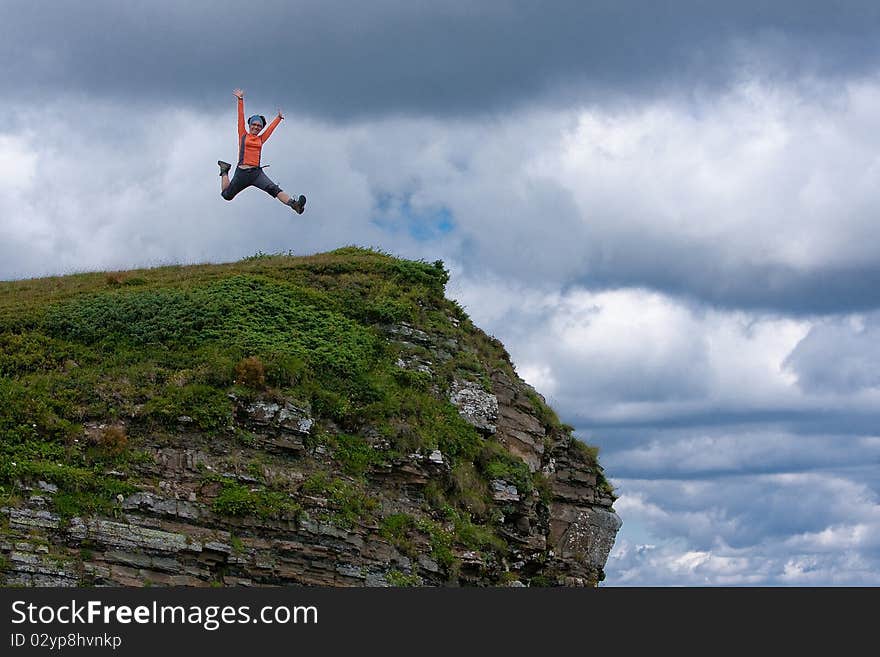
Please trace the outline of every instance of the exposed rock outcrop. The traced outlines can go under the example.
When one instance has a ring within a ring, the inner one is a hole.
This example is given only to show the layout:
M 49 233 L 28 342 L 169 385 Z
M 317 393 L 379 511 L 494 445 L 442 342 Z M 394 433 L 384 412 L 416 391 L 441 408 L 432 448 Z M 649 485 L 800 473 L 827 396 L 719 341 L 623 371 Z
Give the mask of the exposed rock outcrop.
M 230 388 L 209 399 L 218 405 L 228 398 L 230 415 L 207 430 L 197 413 L 170 415 L 171 431 L 140 420 L 143 403 L 130 403 L 130 417 L 90 418 L 74 441 L 96 445 L 114 435 L 126 437 L 118 446 L 133 456 L 94 475 L 119 484 L 121 492 L 96 500 L 87 514 L 76 492 L 33 474 L 10 478 L 0 504 L 0 581 L 8 585 L 47 586 L 118 585 L 268 585 L 289 584 L 346 586 L 457 585 L 593 586 L 604 578 L 603 568 L 621 523 L 612 506 L 614 497 L 593 454 L 559 423 L 538 393 L 517 377 L 501 345 L 470 327 L 472 342 L 456 317 L 448 317 L 450 331 L 433 333 L 399 321 L 374 326 L 393 354 L 392 367 L 451 413 L 451 418 L 427 418 L 420 429 L 402 417 L 378 426 L 347 419 L 343 407 L 332 418 L 276 390 Z M 461 459 L 463 447 L 450 438 L 441 450 L 433 437 L 415 434 L 460 421 L 481 446 L 473 463 Z M 502 356 L 494 361 L 479 350 L 484 342 Z
M 218 512 L 215 504 L 223 485 L 212 480 L 211 474 L 257 490 L 265 476 L 301 481 L 307 477 L 302 462 L 332 464 L 331 448 L 305 444 L 311 422 L 302 409 L 286 412 L 284 405 L 255 403 L 240 407 L 239 417 L 252 428 L 263 426 L 265 433 L 253 433 L 253 445 L 244 448 L 231 437 L 199 438 L 181 435 L 179 445 L 145 446 L 152 459 L 122 476 L 140 480 L 139 489 L 118 501 L 112 518 L 64 518 L 46 509 L 54 487 L 48 484 L 21 488 L 22 505 L 1 509 L 7 525 L 0 539 L 0 552 L 7 560 L 5 583 L 15 585 L 53 586 L 98 585 L 173 585 L 206 586 L 219 581 L 233 585 L 286 584 L 383 586 L 395 583 L 393 573 L 402 573 L 425 585 L 449 583 L 451 574 L 432 557 L 431 534 L 415 532 L 404 550 L 383 534 L 379 514 L 347 523 L 333 516 L 334 501 L 320 495 L 297 497 L 302 509 L 297 518 L 230 517 Z M 521 494 L 511 482 L 492 480 L 492 496 L 503 516 L 501 531 L 511 549 L 501 561 L 484 557 L 479 551 L 452 545 L 457 571 L 451 579 L 460 583 L 491 584 L 534 581 L 543 584 L 596 585 L 621 522 L 611 508 L 613 497 L 597 488 L 597 468 L 585 461 L 570 436 L 547 433 L 522 402 L 529 388 L 500 374 L 493 379 L 498 396 L 499 437 L 534 470 L 545 470 L 549 491 Z M 436 449 L 428 454 L 413 454 L 370 473 L 371 493 L 383 510 L 419 515 L 426 487 L 449 472 L 442 454 Z M 273 454 L 257 478 L 230 465 L 230 456 L 247 463 L 266 451 Z M 483 430 L 489 413 L 465 413 Z

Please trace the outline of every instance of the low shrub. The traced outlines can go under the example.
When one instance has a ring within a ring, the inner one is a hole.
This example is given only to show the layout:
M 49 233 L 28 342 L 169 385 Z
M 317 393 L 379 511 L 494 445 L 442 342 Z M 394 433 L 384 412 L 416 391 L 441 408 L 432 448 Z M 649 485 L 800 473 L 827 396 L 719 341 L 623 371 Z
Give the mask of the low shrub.
M 310 476 L 302 485 L 300 490 L 304 493 L 328 498 L 333 507 L 333 511 L 325 518 L 343 527 L 350 527 L 358 522 L 367 520 L 373 517 L 379 506 L 378 501 L 354 485 L 339 478 L 331 478 L 324 472 L 317 472 Z
M 421 586 L 423 583 L 422 579 L 416 574 L 406 574 L 396 570 L 390 570 L 386 575 L 386 579 L 391 586 L 396 587 L 414 587 Z
M 265 367 L 261 359 L 255 356 L 250 356 L 239 361 L 235 368 L 235 382 L 242 385 L 261 390 L 265 388 L 266 382 L 266 374 Z
M 98 447 L 107 455 L 113 457 L 117 457 L 123 454 L 126 450 L 128 446 L 128 436 L 124 427 L 116 425 L 112 425 L 101 430 L 98 439 Z
M 285 493 L 279 491 L 253 490 L 247 487 L 236 483 L 226 482 L 212 504 L 212 509 L 218 514 L 232 516 L 247 516 L 254 515 L 264 519 L 275 520 L 297 520 L 302 508 Z
M 216 431 L 229 425 L 232 417 L 232 405 L 225 392 L 203 384 L 191 384 L 183 386 L 166 385 L 162 394 L 149 400 L 144 409 L 147 414 L 153 416 L 166 426 L 176 426 L 182 416 L 191 418 L 195 428 L 205 431 Z
M 454 466 L 450 475 L 450 499 L 461 509 L 479 516 L 485 515 L 489 507 L 489 490 L 485 480 L 471 463 L 463 462 Z
M 494 441 L 487 441 L 477 458 L 477 462 L 481 472 L 490 480 L 501 479 L 515 486 L 520 494 L 529 494 L 534 488 L 531 472 L 527 464 L 518 457 L 508 452 L 504 446 Z

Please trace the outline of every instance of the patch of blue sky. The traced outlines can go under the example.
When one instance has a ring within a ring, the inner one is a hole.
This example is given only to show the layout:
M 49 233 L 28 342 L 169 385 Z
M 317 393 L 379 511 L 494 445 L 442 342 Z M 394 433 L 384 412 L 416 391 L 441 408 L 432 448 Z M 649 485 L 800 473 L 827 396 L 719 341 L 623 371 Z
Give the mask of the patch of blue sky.
M 444 205 L 422 208 L 414 208 L 411 201 L 411 195 L 397 196 L 385 193 L 377 196 L 371 219 L 372 223 L 387 232 L 394 234 L 405 232 L 420 243 L 438 239 L 452 232 L 455 228 L 455 222 L 451 210 Z

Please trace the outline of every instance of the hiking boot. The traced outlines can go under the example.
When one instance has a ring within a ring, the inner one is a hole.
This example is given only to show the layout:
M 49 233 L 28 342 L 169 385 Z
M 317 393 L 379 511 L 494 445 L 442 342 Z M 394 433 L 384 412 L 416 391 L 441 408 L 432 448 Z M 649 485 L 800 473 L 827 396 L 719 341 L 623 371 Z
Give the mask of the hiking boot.
M 296 212 L 301 215 L 304 211 L 304 207 L 306 202 L 306 198 L 304 195 L 300 195 L 297 200 L 290 199 L 287 204 Z
M 220 166 L 220 176 L 227 175 L 231 168 L 231 164 L 223 161 L 218 161 L 218 165 Z

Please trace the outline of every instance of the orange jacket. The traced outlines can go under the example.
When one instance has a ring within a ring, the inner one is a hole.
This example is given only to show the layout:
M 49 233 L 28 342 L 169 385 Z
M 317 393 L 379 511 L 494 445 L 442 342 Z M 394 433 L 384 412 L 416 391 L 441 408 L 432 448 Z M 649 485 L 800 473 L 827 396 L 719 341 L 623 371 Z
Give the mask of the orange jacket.
M 255 136 L 250 134 L 245 123 L 244 112 L 244 104 L 243 99 L 238 98 L 238 133 L 240 145 L 240 151 L 238 165 L 253 166 L 260 166 L 261 147 L 269 137 L 280 122 L 282 117 L 277 116 L 261 134 Z

